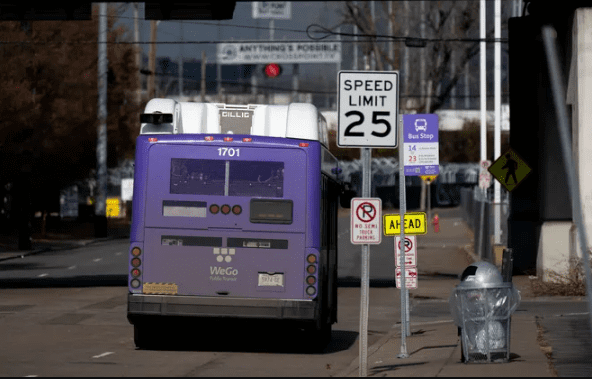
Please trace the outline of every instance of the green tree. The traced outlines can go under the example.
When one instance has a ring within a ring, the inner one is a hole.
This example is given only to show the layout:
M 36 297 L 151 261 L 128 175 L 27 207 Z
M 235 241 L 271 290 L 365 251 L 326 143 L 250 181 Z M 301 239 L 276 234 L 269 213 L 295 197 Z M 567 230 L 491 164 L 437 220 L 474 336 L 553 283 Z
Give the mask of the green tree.
M 6 182 L 24 182 L 31 192 L 31 200 L 17 194 L 19 205 L 32 202 L 33 208 L 27 213 L 56 209 L 59 201 L 59 190 L 73 181 L 86 178 L 96 166 L 97 115 L 98 7 L 94 5 L 92 21 L 34 21 L 26 23 L 8 21 L 0 23 L 0 51 L 0 80 L 3 90 L 0 95 L 3 106 L 0 116 L 0 180 Z M 142 104 L 136 104 L 133 95 L 138 87 L 133 45 L 113 43 L 129 40 L 129 33 L 124 27 L 116 26 L 117 9 L 110 6 L 108 26 L 108 59 L 109 65 L 108 100 L 108 164 L 113 168 L 121 159 L 133 157 L 137 120 Z

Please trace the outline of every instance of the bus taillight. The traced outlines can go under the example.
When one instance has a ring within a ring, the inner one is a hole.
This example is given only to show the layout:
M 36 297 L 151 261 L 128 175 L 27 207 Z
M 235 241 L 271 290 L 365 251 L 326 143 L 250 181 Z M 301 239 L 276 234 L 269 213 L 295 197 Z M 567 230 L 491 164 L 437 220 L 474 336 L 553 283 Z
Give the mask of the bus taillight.
M 236 215 L 238 215 L 242 212 L 242 208 L 238 205 L 236 205 L 232 207 L 232 212 Z
M 140 276 L 141 272 L 138 268 L 134 268 L 133 270 L 132 268 L 131 275 L 135 277 L 136 277 Z
M 140 280 L 136 279 L 133 279 L 130 284 L 131 284 L 132 289 L 133 288 L 137 288 L 139 287 L 141 283 Z
M 214 137 L 212 136 L 207 136 L 203 139 L 205 139 L 205 141 L 213 141 L 214 139 Z
M 316 271 L 316 267 L 313 265 L 309 265 L 306 270 L 308 274 L 314 274 Z
M 136 268 L 140 266 L 141 262 L 142 261 L 138 258 L 133 258 L 131 261 L 131 265 Z
M 308 147 L 309 145 L 309 143 L 307 143 L 301 142 L 300 144 L 299 142 L 299 147 Z
M 307 262 L 312 264 L 316 262 L 316 256 L 313 254 L 309 254 L 307 257 Z
M 233 140 L 233 138 L 231 137 L 225 137 L 222 139 L 226 142 L 232 142 Z
M 310 287 L 307 287 L 306 291 L 307 295 L 312 296 L 316 293 L 316 289 L 312 286 L 308 286 Z
M 134 247 L 131 252 L 131 254 L 135 257 L 137 257 L 141 255 L 141 249 L 138 247 Z
M 252 142 L 252 138 L 251 138 L 246 137 L 241 140 L 244 142 Z
M 314 285 L 316 282 L 316 278 L 313 276 L 308 276 L 306 279 L 306 283 L 309 285 Z

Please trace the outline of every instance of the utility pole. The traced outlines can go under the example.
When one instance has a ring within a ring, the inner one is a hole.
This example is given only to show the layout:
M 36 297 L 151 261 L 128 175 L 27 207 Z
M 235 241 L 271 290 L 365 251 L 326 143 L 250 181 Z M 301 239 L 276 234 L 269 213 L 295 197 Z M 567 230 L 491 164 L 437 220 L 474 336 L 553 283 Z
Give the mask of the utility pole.
M 501 0 L 495 0 L 494 7 L 494 33 L 496 41 L 494 47 L 494 111 L 495 115 L 494 136 L 494 158 L 501 156 L 501 43 L 497 41 L 501 38 Z M 501 242 L 501 183 L 497 179 L 494 183 L 494 243 L 498 246 Z
M 426 75 L 426 55 L 425 48 L 422 48 L 421 52 L 420 73 L 421 77 L 420 78 L 420 84 L 422 100 L 422 105 L 425 105 L 426 97 L 425 99 L 426 93 L 425 83 Z M 422 39 L 426 39 L 425 31 L 426 27 L 425 26 L 426 22 L 425 11 L 425 0 L 420 0 L 420 36 Z
M 252 66 L 253 70 L 251 74 L 251 94 L 253 95 L 254 99 L 253 103 L 257 103 L 257 83 L 258 69 L 258 65 L 254 64 Z M 257 41 L 261 40 L 260 39 L 259 28 L 259 19 L 256 19 L 257 35 Z
M 393 2 L 389 0 L 388 5 L 388 32 L 389 36 L 393 36 Z M 391 38 L 388 43 L 388 56 L 391 62 L 393 62 L 394 58 L 393 41 Z M 389 71 L 394 69 L 394 63 L 389 63 L 389 68 L 388 66 Z
M 486 36 L 486 0 L 481 0 L 480 3 L 480 64 L 480 96 L 481 118 L 480 154 L 481 162 L 487 159 L 486 149 L 487 151 L 487 133 L 486 110 L 487 105 L 486 94 L 486 44 L 484 40 Z M 480 207 L 479 238 L 479 255 L 482 260 L 487 253 L 483 248 L 490 244 L 483 241 L 489 241 L 489 230 L 485 229 L 485 225 L 489 225 L 489 212 L 487 211 L 487 223 L 485 220 L 487 207 L 484 205 L 487 201 L 487 191 L 485 188 L 482 192 Z
M 354 37 L 353 56 L 354 54 L 353 67 L 354 70 L 358 70 L 358 35 L 357 37 L 358 30 L 357 25 L 354 24 L 353 31 Z M 353 3 L 357 5 L 357 1 Z M 355 7 L 356 11 L 357 13 L 357 7 L 356 9 Z
M 205 102 L 206 88 L 206 55 L 205 50 L 202 50 L 201 59 L 201 84 L 200 88 L 201 94 L 201 103 Z
M 465 109 L 469 110 L 471 106 L 470 99 L 470 78 L 469 67 L 469 63 L 468 61 L 465 65 L 464 70 L 464 82 L 465 86 L 464 91 L 465 100 L 464 101 L 464 105 Z
M 293 64 L 292 86 L 293 87 L 292 96 L 292 102 L 299 102 L 299 96 L 298 92 L 299 86 L 299 65 L 297 64 Z
M 183 79 L 183 42 L 184 36 L 183 27 L 183 23 L 184 22 L 180 21 L 180 32 L 181 36 L 180 41 L 181 39 L 179 58 L 178 80 L 179 92 L 179 96 L 181 102 L 181 98 L 183 95 L 184 86 Z
M 409 87 L 411 79 L 411 74 L 409 70 L 409 49 L 407 45 L 405 45 L 404 50 L 404 68 L 405 78 L 404 82 L 405 104 L 405 108 L 407 111 L 410 107 L 409 100 Z M 405 26 L 405 37 L 409 36 L 409 19 L 410 15 L 409 8 L 409 0 L 404 0 L 405 14 L 404 18 Z
M 98 115 L 97 144 L 96 152 L 97 162 L 97 194 L 95 204 L 95 237 L 107 237 L 106 203 L 107 181 L 107 44 L 107 3 L 100 3 L 99 8 L 98 60 Z
M 149 67 L 150 75 L 148 83 L 148 98 L 151 99 L 155 97 L 155 81 L 156 49 L 157 27 L 157 20 L 151 20 L 151 41 L 149 53 Z
M 138 73 L 137 72 L 138 78 L 138 86 L 136 100 L 137 104 L 141 104 L 142 82 L 142 75 L 140 71 L 142 67 L 142 50 L 139 44 L 139 3 L 134 3 L 134 35 L 136 58 L 136 62 Z
M 455 49 L 452 49 L 451 56 L 451 77 L 454 78 L 456 73 L 456 58 Z M 450 15 L 451 19 L 451 28 L 453 35 L 457 35 L 455 28 L 455 17 L 456 12 L 454 10 L 454 4 L 451 10 L 452 14 Z M 456 84 L 451 91 L 451 101 L 450 103 L 451 109 L 456 109 Z

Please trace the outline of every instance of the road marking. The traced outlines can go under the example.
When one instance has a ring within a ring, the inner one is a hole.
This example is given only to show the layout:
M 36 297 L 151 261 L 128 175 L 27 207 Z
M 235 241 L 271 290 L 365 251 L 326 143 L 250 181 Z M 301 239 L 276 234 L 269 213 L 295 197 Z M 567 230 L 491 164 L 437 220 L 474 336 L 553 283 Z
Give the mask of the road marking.
M 123 254 L 124 253 L 118 252 L 114 255 L 119 256 Z
M 102 258 L 97 258 L 92 260 L 94 261 L 92 262 L 98 262 L 102 260 Z
M 574 313 L 562 314 L 554 315 L 554 317 L 572 316 L 584 315 L 588 315 L 590 313 L 588 312 L 582 312 L 578 313 Z
M 426 325 L 444 323 L 451 323 L 454 321 L 452 320 L 440 320 L 438 321 L 420 322 L 410 322 L 410 325 L 416 326 L 421 325 Z M 396 323 L 398 324 L 393 325 L 393 327 L 398 327 L 400 324 L 400 322 Z
M 23 376 L 26 377 L 38 377 L 38 375 L 26 375 L 28 376 Z
M 67 268 L 70 270 L 76 268 L 75 264 L 74 266 L 71 266 Z
M 115 353 L 113 352 L 107 352 L 91 357 L 95 359 L 98 358 L 99 358 L 113 354 Z
M 49 275 L 47 273 L 43 273 L 43 274 L 38 275 L 38 277 L 44 277 Z

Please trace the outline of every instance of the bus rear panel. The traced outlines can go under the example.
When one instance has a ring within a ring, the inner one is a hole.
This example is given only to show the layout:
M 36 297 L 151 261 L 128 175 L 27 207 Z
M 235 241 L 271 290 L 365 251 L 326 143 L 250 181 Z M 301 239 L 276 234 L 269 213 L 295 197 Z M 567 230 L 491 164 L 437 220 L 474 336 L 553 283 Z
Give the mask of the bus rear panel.
M 319 317 L 320 307 L 317 297 L 319 293 L 320 227 L 320 170 L 308 170 L 321 165 L 321 146 L 319 142 L 246 135 L 171 135 L 142 135 L 137 138 L 132 232 L 131 230 L 128 318 L 133 323 L 143 316 L 185 316 L 249 318 L 312 321 Z

